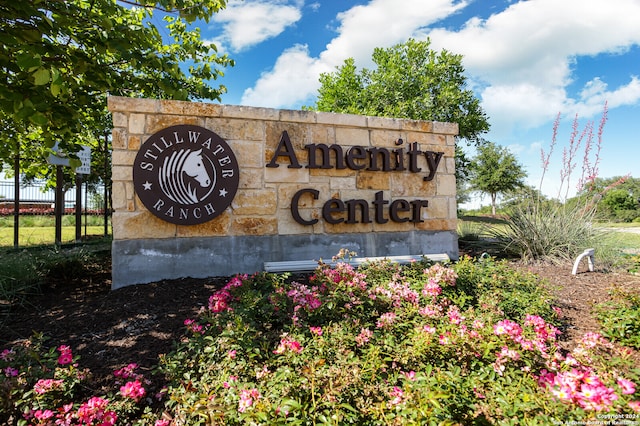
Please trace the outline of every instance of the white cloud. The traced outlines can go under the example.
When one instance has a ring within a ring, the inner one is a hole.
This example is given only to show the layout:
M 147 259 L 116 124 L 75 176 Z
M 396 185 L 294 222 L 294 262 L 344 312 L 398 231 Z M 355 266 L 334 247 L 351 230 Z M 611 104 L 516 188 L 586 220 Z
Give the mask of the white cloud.
M 245 90 L 241 103 L 245 105 L 270 107 L 290 105 L 308 100 L 310 94 L 317 92 L 319 73 L 331 71 L 319 61 L 310 57 L 307 46 L 301 45 L 296 45 L 282 53 L 271 71 L 262 74 L 254 87 Z
M 274 107 L 294 107 L 316 95 L 319 84 L 318 79 L 320 73 L 333 71 L 335 67 L 342 64 L 345 59 L 353 57 L 359 66 L 368 66 L 368 61 L 375 47 L 388 47 L 406 40 L 419 29 L 448 16 L 463 7 L 467 3 L 454 0 L 404 0 L 400 8 L 396 0 L 373 0 L 366 5 L 356 6 L 338 15 L 337 35 L 317 58 L 310 57 L 308 51 L 297 48 L 288 49 L 281 54 L 272 70 L 262 75 L 253 88 L 246 89 L 241 102 L 245 104 Z
M 289 26 L 299 21 L 302 15 L 301 10 L 302 4 L 289 5 L 276 0 L 263 0 L 253 1 L 231 0 L 223 10 L 213 16 L 214 23 L 223 25 L 224 29 L 223 34 L 213 42 L 221 46 L 224 51 L 228 45 L 232 50 L 237 52 L 260 43 L 281 33 Z
M 531 0 L 516 3 L 484 20 L 473 18 L 460 30 L 436 29 L 426 33 L 431 39 L 433 48 L 442 48 L 464 55 L 464 63 L 475 84 L 485 88 L 480 90 L 484 107 L 496 128 L 500 127 L 505 132 L 514 126 L 534 127 L 549 121 L 559 111 L 566 113 L 578 113 L 585 118 L 601 112 L 605 99 L 610 106 L 637 103 L 640 99 L 640 82 L 634 77 L 623 87 L 609 91 L 606 82 L 596 78 L 587 83 L 579 94 L 571 98 L 566 89 L 572 82 L 577 57 L 608 53 L 613 54 L 623 52 L 634 44 L 640 44 L 640 26 L 636 23 L 640 12 L 640 2 L 633 0 L 562 0 Z

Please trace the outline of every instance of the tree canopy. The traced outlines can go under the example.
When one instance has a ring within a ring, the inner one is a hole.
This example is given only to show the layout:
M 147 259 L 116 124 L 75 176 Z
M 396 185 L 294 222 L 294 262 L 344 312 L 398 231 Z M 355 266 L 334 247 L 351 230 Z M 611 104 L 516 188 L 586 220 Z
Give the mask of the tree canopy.
M 437 52 L 430 48 L 430 41 L 418 41 L 411 39 L 405 42 L 386 49 L 376 48 L 371 58 L 377 67 L 372 70 L 364 68 L 358 71 L 353 58 L 349 58 L 332 73 L 323 73 L 320 78 L 321 83 L 315 108 L 320 111 L 450 122 L 459 123 L 459 137 L 474 143 L 482 143 L 482 135 L 489 130 L 489 123 L 486 115 L 472 91 L 466 88 L 466 79 L 461 55 L 456 55 L 444 50 Z
M 208 82 L 223 75 L 223 68 L 234 64 L 226 55 L 218 55 L 214 46 L 200 40 L 199 28 L 189 26 L 197 19 L 208 21 L 211 15 L 227 5 L 225 0 L 142 0 L 118 2 L 114 0 L 33 0 L 3 2 L 0 6 L 0 120 L 11 132 L 3 137 L 11 139 L 13 135 L 38 132 L 48 148 L 58 141 L 62 147 L 73 152 L 79 136 L 94 131 L 90 127 L 100 121 L 106 113 L 106 94 L 187 100 L 194 99 L 219 99 L 225 86 L 211 87 Z M 160 31 L 153 21 L 160 17 L 166 21 L 166 30 Z M 182 64 L 189 64 L 188 73 L 183 70 Z
M 471 187 L 475 190 L 489 194 L 491 198 L 492 210 L 492 214 L 496 215 L 496 207 L 497 195 L 515 190 L 524 186 L 524 179 L 526 175 L 522 165 L 519 164 L 514 154 L 507 149 L 492 142 L 487 142 L 478 148 L 478 153 L 471 163 Z

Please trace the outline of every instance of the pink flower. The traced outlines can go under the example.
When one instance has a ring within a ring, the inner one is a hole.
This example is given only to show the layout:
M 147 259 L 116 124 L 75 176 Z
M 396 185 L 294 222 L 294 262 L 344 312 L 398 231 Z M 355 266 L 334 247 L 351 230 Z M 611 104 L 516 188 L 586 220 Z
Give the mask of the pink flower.
M 156 420 L 156 423 L 155 421 L 154 426 L 170 426 L 170 421 L 168 420 Z
M 390 403 L 394 405 L 398 405 L 404 401 L 404 393 L 402 389 L 396 386 L 394 386 L 392 390 L 388 393 L 391 398 Z
M 425 297 L 436 297 L 441 294 L 442 290 L 442 289 L 438 283 L 436 282 L 435 278 L 430 278 L 427 282 L 423 288 L 422 293 Z
M 184 324 L 190 332 L 194 333 L 195 334 L 204 334 L 204 327 L 200 324 L 198 324 L 195 320 L 191 319 L 185 319 Z
M 7 367 L 3 370 L 6 377 L 14 377 L 18 376 L 19 372 L 20 371 L 12 367 Z
M 635 412 L 640 412 L 640 401 L 630 401 L 628 404 L 629 407 Z
M 260 397 L 259 391 L 255 388 L 249 390 L 240 390 L 240 398 L 238 406 L 238 411 L 242 413 L 246 411 L 246 409 L 250 408 Z
M 54 416 L 54 412 L 51 410 L 47 409 L 45 410 L 36 410 L 33 414 L 33 416 L 37 419 L 41 421 L 45 421 L 52 418 Z
M 277 348 L 272 352 L 278 354 L 282 354 L 288 350 L 295 353 L 300 353 L 303 349 L 300 343 L 294 340 L 286 338 L 282 338 Z
M 113 372 L 114 376 L 118 378 L 127 379 L 133 377 L 135 369 L 139 366 L 135 363 L 131 363 L 126 366 Z
M 415 379 L 416 374 L 415 371 L 408 371 L 410 372 L 405 372 L 403 373 L 408 380 L 410 381 L 414 381 Z
M 60 353 L 60 355 L 57 360 L 58 364 L 63 365 L 69 364 L 73 361 L 72 358 L 72 352 L 70 347 L 66 345 L 62 345 L 57 349 Z
M 629 380 L 621 378 L 617 379 L 617 383 L 620 387 L 622 389 L 622 393 L 624 394 L 628 394 L 629 395 L 635 393 L 635 383 Z
M 373 335 L 372 331 L 366 328 L 362 328 L 358 336 L 355 337 L 355 340 L 358 346 L 361 346 L 368 342 Z
M 81 404 L 77 411 L 76 415 L 81 424 L 91 424 L 95 420 L 101 420 L 106 414 L 110 414 L 111 412 L 104 413 L 108 405 L 108 400 L 98 397 L 92 397 L 85 403 Z M 116 415 L 108 415 L 109 419 L 113 420 L 113 423 L 109 423 L 112 425 L 115 424 Z
M 441 334 L 439 337 L 439 343 L 442 345 L 447 345 L 451 343 L 450 337 L 450 333 L 448 332 L 443 335 Z
M 378 328 L 384 328 L 386 329 L 391 327 L 395 321 L 397 316 L 394 312 L 388 312 L 381 315 L 376 324 L 377 329 Z
M 232 350 L 228 351 L 228 357 L 231 359 L 235 359 L 237 355 L 237 351 L 235 350 Z
M 322 336 L 323 332 L 322 327 L 312 327 L 314 326 L 310 327 L 310 332 L 318 336 Z
M 146 395 L 146 391 L 142 385 L 140 381 L 137 380 L 128 382 L 120 388 L 120 392 L 122 396 L 127 397 L 132 399 L 136 402 L 138 402 Z
M 41 395 L 51 391 L 59 390 L 63 388 L 64 381 L 61 379 L 40 379 L 35 383 L 34 388 L 34 393 Z

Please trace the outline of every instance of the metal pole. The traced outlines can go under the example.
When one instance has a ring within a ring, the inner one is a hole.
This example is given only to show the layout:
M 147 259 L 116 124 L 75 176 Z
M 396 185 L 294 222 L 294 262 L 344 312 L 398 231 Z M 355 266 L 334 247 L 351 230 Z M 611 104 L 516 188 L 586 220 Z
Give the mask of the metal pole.
M 80 173 L 76 173 L 76 187 L 75 218 L 75 239 L 76 243 L 81 241 L 82 237 L 82 176 Z
M 63 171 L 62 166 L 58 165 L 56 167 L 56 180 L 55 203 L 55 244 L 60 246 L 62 242 L 62 215 L 64 211 L 64 202 L 63 183 L 64 175 Z
M 16 141 L 16 153 L 14 163 L 14 248 L 18 248 L 19 242 L 19 216 L 20 194 L 20 150 L 19 152 L 20 146 L 18 141 Z
M 108 169 L 108 133 L 105 133 L 104 148 L 104 172 L 103 176 L 104 192 L 104 236 L 106 237 L 108 234 L 108 205 L 109 207 L 108 198 L 108 187 L 107 183 Z

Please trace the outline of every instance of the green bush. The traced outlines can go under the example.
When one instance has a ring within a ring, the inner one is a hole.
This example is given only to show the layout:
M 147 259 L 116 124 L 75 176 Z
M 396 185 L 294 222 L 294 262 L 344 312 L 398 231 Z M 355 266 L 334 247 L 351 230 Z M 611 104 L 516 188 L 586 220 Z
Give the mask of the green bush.
M 494 229 L 494 235 L 500 242 L 506 251 L 520 257 L 526 261 L 538 260 L 555 261 L 570 261 L 574 259 L 587 248 L 598 248 L 602 253 L 606 251 L 603 245 L 604 232 L 593 226 L 593 221 L 595 210 L 587 208 L 583 205 L 568 206 L 566 205 L 541 204 L 515 206 L 506 219 L 506 227 Z
M 392 424 L 548 424 L 559 421 L 595 419 L 598 411 L 630 413 L 636 405 L 615 378 L 639 379 L 621 360 L 615 377 L 604 362 L 596 362 L 599 350 L 611 354 L 614 348 L 598 336 L 589 336 L 578 354 L 564 356 L 557 347 L 556 312 L 534 276 L 515 272 L 507 264 L 489 259 L 478 263 L 467 258 L 449 267 L 419 262 L 402 267 L 385 263 L 375 263 L 356 270 L 341 262 L 334 270 L 322 265 L 307 284 L 272 275 L 237 276 L 210 298 L 207 311 L 185 322 L 190 335 L 172 354 L 162 357 L 160 371 L 169 378 L 167 410 L 175 425 L 220 424 L 348 424 L 369 425 Z M 602 397 L 596 403 L 578 392 L 564 395 L 564 387 L 580 388 L 587 371 L 591 372 L 590 381 Z M 566 373 L 579 370 L 580 376 Z
M 312 276 L 304 278 L 262 273 L 235 277 L 213 294 L 196 318 L 185 319 L 186 333 L 171 354 L 161 356 L 157 372 L 165 377 L 168 385 L 156 396 L 163 397 L 164 407 L 153 406 L 143 378 L 132 363 L 114 372 L 114 389 L 97 396 L 87 383 L 90 372 L 82 369 L 68 346 L 45 347 L 39 339 L 0 352 L 0 421 L 27 424 L 119 424 L 169 426 L 192 425 L 321 425 L 367 425 L 516 424 L 538 425 L 596 422 L 605 415 L 627 418 L 640 410 L 639 374 L 624 350 L 596 334 L 588 333 L 571 354 L 559 350 L 556 310 L 536 276 L 514 270 L 509 263 L 489 258 L 477 261 L 465 257 L 451 266 L 418 262 L 402 266 L 385 262 L 370 263 L 356 270 L 343 261 L 333 269 L 322 263 Z
M 610 294 L 613 300 L 602 303 L 596 306 L 597 317 L 602 326 L 603 334 L 613 341 L 619 342 L 624 345 L 640 349 L 640 294 L 634 294 L 619 290 L 613 290 Z

